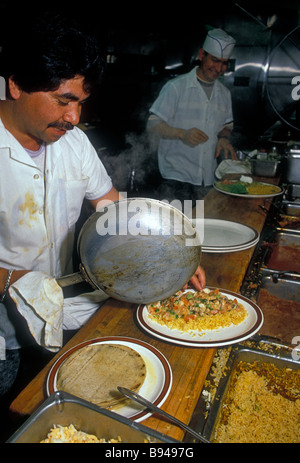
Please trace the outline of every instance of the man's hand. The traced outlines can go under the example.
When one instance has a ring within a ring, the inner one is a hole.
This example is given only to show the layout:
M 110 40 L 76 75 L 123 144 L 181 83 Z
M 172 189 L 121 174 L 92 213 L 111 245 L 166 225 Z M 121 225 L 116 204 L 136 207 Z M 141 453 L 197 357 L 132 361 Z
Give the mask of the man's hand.
M 190 282 L 195 288 L 195 289 L 199 291 L 205 288 L 206 284 L 206 277 L 204 269 L 200 266 L 199 266 L 196 271 L 192 278 L 191 277 Z M 188 286 L 186 285 L 184 288 L 185 288 Z
M 204 132 L 199 129 L 195 128 L 194 128 L 186 130 L 182 129 L 182 132 L 180 138 L 182 142 L 191 147 L 193 147 L 206 142 L 209 138 Z
M 223 150 L 225 156 L 225 160 L 226 159 L 230 158 L 234 160 L 236 160 L 238 159 L 235 151 L 233 147 L 228 139 L 224 137 L 220 137 L 222 138 L 219 138 L 216 150 L 216 158 L 218 158 Z

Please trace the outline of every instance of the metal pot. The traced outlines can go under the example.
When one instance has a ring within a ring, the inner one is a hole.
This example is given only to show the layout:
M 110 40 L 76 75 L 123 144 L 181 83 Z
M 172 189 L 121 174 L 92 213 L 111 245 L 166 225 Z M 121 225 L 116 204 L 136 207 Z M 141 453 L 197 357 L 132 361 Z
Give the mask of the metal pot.
M 58 284 L 63 287 L 86 280 L 95 288 L 102 290 L 109 296 L 119 300 L 135 303 L 150 303 L 170 296 L 183 287 L 194 274 L 200 262 L 201 252 L 200 242 L 196 230 L 188 218 L 177 209 L 170 205 L 156 200 L 140 198 L 130 198 L 113 203 L 94 213 L 83 226 L 79 236 L 77 245 L 81 263 L 80 272 L 57 279 Z

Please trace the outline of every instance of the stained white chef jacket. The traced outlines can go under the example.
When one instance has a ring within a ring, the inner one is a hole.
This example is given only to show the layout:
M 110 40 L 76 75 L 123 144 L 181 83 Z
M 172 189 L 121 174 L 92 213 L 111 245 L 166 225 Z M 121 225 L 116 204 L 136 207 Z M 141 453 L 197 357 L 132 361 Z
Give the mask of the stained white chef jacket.
M 83 199 L 97 199 L 109 192 L 112 187 L 112 182 L 92 145 L 86 136 L 80 129 L 76 128 L 66 134 L 54 143 L 46 146 L 45 172 L 42 172 L 16 139 L 5 128 L 0 119 L 0 266 L 9 269 L 26 269 L 43 272 L 55 278 L 72 273 L 72 256 L 74 241 L 75 224 L 80 215 Z M 6 339 L 7 348 L 17 347 L 14 337 L 14 330 L 7 318 L 4 304 L 0 304 L 0 335 Z
M 207 142 L 194 147 L 189 147 L 180 140 L 160 139 L 158 150 L 158 161 L 161 174 L 163 178 L 176 180 L 197 185 L 212 185 L 214 181 L 214 172 L 217 165 L 215 156 L 217 141 L 217 136 L 224 126 L 231 124 L 233 120 L 231 95 L 229 90 L 219 80 L 215 81 L 210 99 L 206 95 L 197 78 L 196 67 L 188 73 L 177 77 L 166 83 L 156 100 L 149 110 L 172 127 L 185 129 L 198 128 L 207 134 L 209 138 Z

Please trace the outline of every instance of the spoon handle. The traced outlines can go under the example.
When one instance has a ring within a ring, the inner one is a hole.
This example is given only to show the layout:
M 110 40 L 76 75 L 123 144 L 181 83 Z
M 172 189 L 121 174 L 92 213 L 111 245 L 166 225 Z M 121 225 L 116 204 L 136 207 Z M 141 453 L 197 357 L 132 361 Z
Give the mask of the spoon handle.
M 205 438 L 200 434 L 195 431 L 184 423 L 169 414 L 153 404 L 143 397 L 136 393 L 126 388 L 118 386 L 118 389 L 122 394 L 131 399 L 145 406 L 151 410 L 167 418 L 172 421 L 179 426 L 184 429 L 199 440 L 204 443 L 210 443 L 210 441 Z

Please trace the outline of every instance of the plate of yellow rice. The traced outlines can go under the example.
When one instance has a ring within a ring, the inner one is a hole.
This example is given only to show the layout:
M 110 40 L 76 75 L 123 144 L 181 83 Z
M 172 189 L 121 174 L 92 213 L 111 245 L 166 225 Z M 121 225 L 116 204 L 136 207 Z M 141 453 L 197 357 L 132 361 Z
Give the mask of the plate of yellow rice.
M 254 302 L 239 294 L 226 290 L 211 287 L 207 287 L 200 292 L 193 289 L 180 290 L 172 296 L 166 299 L 138 307 L 136 315 L 137 321 L 142 329 L 157 338 L 177 344 L 196 347 L 216 347 L 233 344 L 249 338 L 259 331 L 263 323 L 263 314 L 261 310 Z
M 217 191 L 228 195 L 247 198 L 252 199 L 274 197 L 283 194 L 283 189 L 278 186 L 269 183 L 254 181 L 250 183 L 238 180 L 227 180 L 227 179 L 219 182 L 215 182 L 214 187 Z

